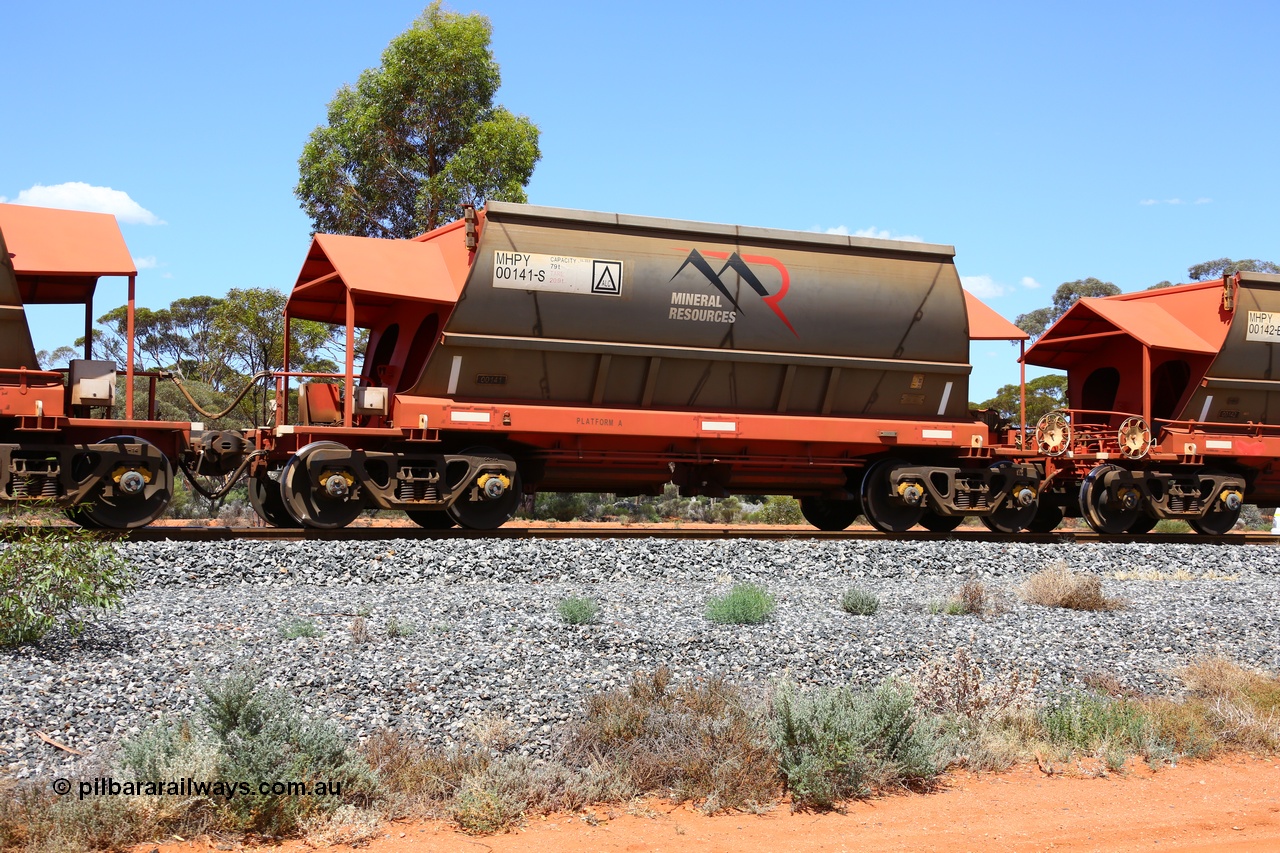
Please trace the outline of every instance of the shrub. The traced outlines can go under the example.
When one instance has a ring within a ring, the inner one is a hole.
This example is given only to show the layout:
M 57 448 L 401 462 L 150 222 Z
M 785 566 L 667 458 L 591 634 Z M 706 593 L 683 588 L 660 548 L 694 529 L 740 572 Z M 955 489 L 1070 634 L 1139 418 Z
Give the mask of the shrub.
M 752 522 L 775 525 L 796 525 L 805 523 L 798 499 L 790 496 L 771 495 L 766 498 L 762 507 L 756 512 L 751 514 L 748 518 Z
M 1000 612 L 1003 608 L 1003 604 L 998 596 L 979 581 L 967 581 L 956 594 L 943 602 L 932 602 L 928 611 L 934 614 L 955 615 L 990 615 Z
M 369 642 L 371 638 L 369 633 L 367 620 L 365 616 L 361 615 L 354 619 L 349 627 L 349 633 L 351 634 L 353 642 L 361 644 Z
M 1116 610 L 1125 606 L 1123 599 L 1106 597 L 1103 593 L 1101 579 L 1095 576 L 1072 573 L 1063 561 L 1057 561 L 1045 569 L 1028 577 L 1021 587 L 1021 597 L 1028 603 L 1079 610 L 1100 611 Z
M 258 782 L 303 782 L 311 792 L 319 781 L 338 793 L 327 796 L 244 792 L 227 801 L 225 808 L 236 817 L 237 828 L 265 834 L 278 835 L 295 831 L 306 816 L 317 811 L 330 811 L 342 803 L 365 802 L 375 790 L 375 780 L 364 761 L 352 752 L 335 727 L 327 721 L 309 719 L 299 711 L 294 697 L 264 688 L 260 677 L 250 673 L 239 673 L 203 688 L 203 699 L 199 706 L 199 717 L 212 734 L 218 751 L 218 778 Z
M 844 799 L 867 796 L 877 790 L 900 786 L 923 787 L 943 770 L 937 759 L 938 745 L 930 721 L 923 719 L 914 706 L 912 690 L 901 682 L 887 681 L 867 694 L 847 688 L 821 689 L 805 696 L 792 686 L 783 684 L 775 698 L 771 732 L 780 756 L 780 767 L 795 808 L 830 808 Z
M 132 585 L 132 570 L 110 545 L 96 540 L 86 530 L 66 528 L 43 528 L 33 530 L 0 550 L 0 646 L 11 646 L 37 640 L 62 623 L 73 635 L 82 632 L 92 618 L 118 608 L 122 596 Z
M 288 620 L 280 625 L 279 631 L 283 639 L 312 638 L 319 636 L 319 630 L 314 621 L 304 618 L 296 617 Z
M 562 621 L 571 625 L 579 625 L 591 623 L 597 618 L 600 608 L 598 603 L 593 599 L 585 597 L 571 596 L 561 601 L 557 606 L 557 613 Z
M 1135 752 L 1149 756 L 1166 756 L 1173 751 L 1159 740 L 1159 731 L 1153 716 L 1141 702 L 1128 699 L 1116 699 L 1074 690 L 1057 697 L 1040 713 L 1040 721 L 1047 739 L 1052 743 L 1073 752 L 1091 753 L 1105 756 L 1109 766 L 1115 769 L 1122 765 L 1126 756 Z
M 872 593 L 855 587 L 844 592 L 840 601 L 840 606 L 845 612 L 855 615 L 869 616 L 877 612 L 880 602 L 878 597 Z
M 672 687 L 670 672 L 663 667 L 649 675 L 637 675 L 628 688 L 588 698 L 585 718 L 577 724 L 568 741 L 564 755 L 578 766 L 596 767 L 609 777 L 593 785 L 621 800 L 657 790 L 677 802 L 696 801 L 705 812 L 758 806 L 770 802 L 778 792 L 777 758 L 763 721 L 749 708 L 740 692 L 721 680 Z
M 386 625 L 386 631 L 389 638 L 404 638 L 410 636 L 415 633 L 415 626 L 408 622 L 402 622 L 398 617 L 394 615 L 388 618 Z
M 758 624 L 767 620 L 776 608 L 775 598 L 760 586 L 753 584 L 739 584 L 724 596 L 710 598 L 707 604 L 706 615 L 709 620 L 722 624 Z
M 1034 675 L 1027 680 L 1015 670 L 1006 680 L 998 682 L 987 681 L 980 666 L 965 645 L 956 649 L 951 660 L 937 659 L 926 662 L 913 678 L 916 705 L 928 713 L 981 721 L 1014 711 L 1031 704 L 1031 696 L 1038 681 Z

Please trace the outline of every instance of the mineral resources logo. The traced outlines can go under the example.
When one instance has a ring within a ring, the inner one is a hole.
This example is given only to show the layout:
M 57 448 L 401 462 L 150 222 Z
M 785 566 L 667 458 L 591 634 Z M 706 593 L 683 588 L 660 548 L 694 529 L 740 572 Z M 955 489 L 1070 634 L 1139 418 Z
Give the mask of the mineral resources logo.
M 773 257 L 693 249 L 678 248 L 677 251 L 687 251 L 687 256 L 671 278 L 672 283 L 688 267 L 693 267 L 718 291 L 720 295 L 677 292 L 673 293 L 669 318 L 728 323 L 736 322 L 738 313 L 744 311 L 721 277 L 729 270 L 736 274 L 759 296 L 761 300 L 795 336 L 800 337 L 779 305 L 789 291 L 789 272 L 783 263 Z M 781 283 L 777 293 L 771 294 L 752 268 L 752 264 L 772 266 L 781 275 Z M 708 258 L 724 261 L 724 265 L 716 272 Z M 731 305 L 734 310 L 725 310 L 721 297 Z

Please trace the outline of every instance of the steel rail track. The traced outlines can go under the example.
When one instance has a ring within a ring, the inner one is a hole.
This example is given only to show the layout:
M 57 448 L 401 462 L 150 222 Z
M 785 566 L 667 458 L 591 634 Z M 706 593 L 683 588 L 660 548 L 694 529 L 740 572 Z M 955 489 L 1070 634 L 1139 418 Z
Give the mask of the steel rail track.
M 1142 542 L 1215 545 L 1280 544 L 1280 535 L 1262 532 L 1236 533 L 1216 536 L 1188 533 L 1102 536 L 1090 530 L 1061 530 L 1043 534 L 1021 533 L 1013 535 L 992 533 L 984 529 L 959 529 L 946 533 L 911 531 L 893 535 L 865 528 L 828 532 L 811 529 L 759 526 L 696 525 L 645 527 L 604 523 L 587 526 L 542 526 L 508 525 L 487 532 L 457 528 L 441 531 L 405 526 L 359 526 L 332 530 L 213 526 L 152 526 L 129 531 L 86 531 L 86 535 L 115 540 L 217 542 L 238 540 L 259 541 L 329 541 L 334 540 L 377 541 L 405 539 L 626 539 L 656 538 L 701 540 L 720 539 L 765 540 L 856 540 L 1009 542 L 1030 543 Z M 15 540 L 41 530 L 48 530 L 50 526 L 0 525 L 0 539 Z

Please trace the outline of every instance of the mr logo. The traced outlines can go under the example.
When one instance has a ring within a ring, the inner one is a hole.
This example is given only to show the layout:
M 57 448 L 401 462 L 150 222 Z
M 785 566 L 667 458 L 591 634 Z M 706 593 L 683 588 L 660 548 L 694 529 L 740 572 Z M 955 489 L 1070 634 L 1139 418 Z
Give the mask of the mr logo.
M 688 255 L 672 277 L 672 282 L 687 267 L 693 267 L 728 300 L 738 311 L 743 310 L 721 278 L 726 271 L 732 270 L 750 287 L 795 336 L 800 337 L 779 305 L 789 290 L 789 273 L 781 262 L 772 257 L 710 251 L 700 252 L 696 249 L 690 249 Z M 748 264 L 760 264 L 772 266 L 781 274 L 781 284 L 777 293 L 771 295 Z M 725 261 L 724 265 L 717 273 L 711 265 L 707 257 Z

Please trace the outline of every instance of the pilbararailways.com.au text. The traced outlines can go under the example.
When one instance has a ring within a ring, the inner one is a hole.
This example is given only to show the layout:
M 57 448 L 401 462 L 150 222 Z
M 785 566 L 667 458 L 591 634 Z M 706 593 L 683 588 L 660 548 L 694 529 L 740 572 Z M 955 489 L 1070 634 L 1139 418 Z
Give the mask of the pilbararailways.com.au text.
M 112 777 L 96 777 L 77 781 L 75 787 L 80 800 L 91 797 L 116 796 L 167 796 L 224 798 L 229 801 L 238 796 L 338 796 L 342 794 L 343 782 L 334 780 L 296 781 L 277 780 L 254 783 L 231 780 L 199 780 L 189 777 L 180 779 L 158 780 L 133 779 L 119 780 Z M 69 794 L 73 787 L 70 780 L 59 778 L 53 781 L 54 792 L 61 795 Z

